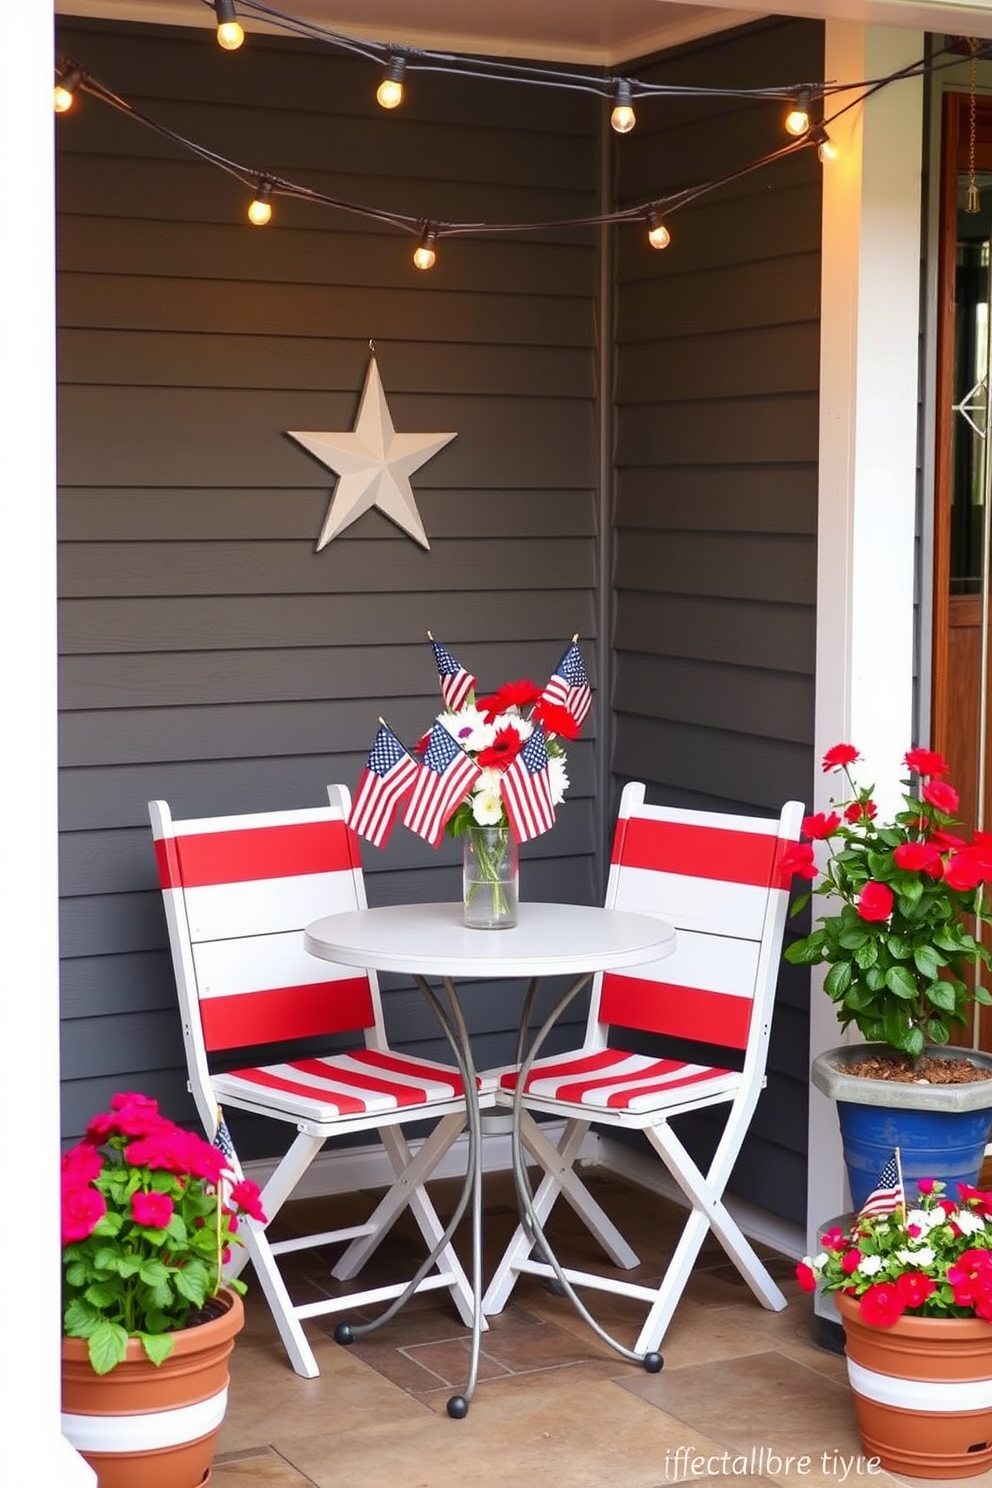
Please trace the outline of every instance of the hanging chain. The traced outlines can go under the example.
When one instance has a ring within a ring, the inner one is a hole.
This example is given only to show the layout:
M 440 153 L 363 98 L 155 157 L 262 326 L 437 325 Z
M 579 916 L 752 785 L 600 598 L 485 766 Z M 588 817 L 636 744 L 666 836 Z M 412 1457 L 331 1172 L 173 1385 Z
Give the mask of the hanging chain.
M 969 153 L 967 199 L 964 210 L 968 213 L 977 214 L 981 209 L 980 197 L 975 166 L 976 135 L 977 54 L 982 45 L 979 39 L 971 37 L 968 41 L 970 52 L 969 112 Z

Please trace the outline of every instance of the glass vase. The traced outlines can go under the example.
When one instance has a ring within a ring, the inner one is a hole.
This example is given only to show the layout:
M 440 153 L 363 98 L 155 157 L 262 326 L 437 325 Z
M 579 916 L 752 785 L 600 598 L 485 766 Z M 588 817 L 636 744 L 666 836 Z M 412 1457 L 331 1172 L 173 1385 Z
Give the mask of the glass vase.
M 471 928 L 490 929 L 511 928 L 517 924 L 519 867 L 517 842 L 510 828 L 471 826 L 463 837 L 463 900 L 465 925 Z

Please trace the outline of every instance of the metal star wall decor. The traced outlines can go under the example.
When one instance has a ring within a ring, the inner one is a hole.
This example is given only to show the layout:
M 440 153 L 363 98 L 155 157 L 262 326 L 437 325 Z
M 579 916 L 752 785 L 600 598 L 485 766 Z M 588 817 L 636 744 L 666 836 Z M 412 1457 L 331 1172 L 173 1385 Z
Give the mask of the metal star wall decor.
M 366 511 L 376 507 L 426 549 L 430 548 L 408 477 L 455 437 L 455 433 L 403 434 L 394 430 L 373 351 L 369 363 L 355 427 L 352 432 L 286 432 L 339 476 L 316 546 L 317 552 Z

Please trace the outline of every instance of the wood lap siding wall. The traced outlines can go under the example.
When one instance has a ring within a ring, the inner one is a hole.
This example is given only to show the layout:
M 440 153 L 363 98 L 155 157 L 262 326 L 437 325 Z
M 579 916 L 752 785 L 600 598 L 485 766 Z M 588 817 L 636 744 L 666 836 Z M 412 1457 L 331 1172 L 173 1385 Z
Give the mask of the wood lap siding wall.
M 164 796 L 178 817 L 302 805 L 323 800 L 326 781 L 356 782 L 380 714 L 412 745 L 441 705 L 426 630 L 430 627 L 489 688 L 516 676 L 546 677 L 573 631 L 596 643 L 597 478 L 595 348 L 598 265 L 595 235 L 565 232 L 443 241 L 435 270 L 423 276 L 410 265 L 414 239 L 354 216 L 278 199 L 270 228 L 249 227 L 244 186 L 86 96 L 58 125 L 61 843 L 64 1132 L 70 1137 L 120 1087 L 150 1092 L 177 1118 L 190 1117 L 171 969 L 145 803 Z M 57 48 L 145 113 L 218 152 L 356 202 L 447 220 L 544 220 L 598 212 L 598 109 L 587 99 L 419 76 L 397 118 L 374 105 L 375 69 L 309 44 L 251 37 L 242 54 L 222 54 L 208 31 L 71 22 L 58 25 Z M 283 431 L 352 429 L 372 340 L 397 431 L 457 431 L 457 438 L 412 477 L 432 552 L 426 553 L 376 511 L 364 516 L 319 554 L 313 550 L 335 479 Z M 522 853 L 524 895 L 595 902 L 603 891 L 595 821 L 596 710 L 568 755 L 573 788 L 555 830 Z M 449 843 L 436 853 L 399 825 L 385 851 L 363 846 L 370 902 L 455 897 L 460 888 L 459 852 Z M 445 1045 L 417 992 L 386 978 L 386 1017 L 393 1040 L 444 1057 Z M 517 999 L 480 993 L 469 1005 L 481 1063 L 511 1058 Z
M 619 780 L 644 779 L 651 798 L 674 805 L 774 813 L 788 797 L 809 802 L 814 680 L 821 167 L 812 148 L 716 190 L 670 217 L 671 245 L 652 251 L 642 230 L 620 234 L 617 271 L 614 771 Z M 637 128 L 620 153 L 618 193 L 621 206 L 722 176 L 783 145 L 782 106 L 750 100 L 692 100 L 640 107 Z M 808 978 L 787 967 L 780 980 L 766 1091 L 734 1176 L 733 1191 L 799 1222 L 804 1218 L 808 1042 Z M 822 27 L 817 23 L 772 20 L 697 44 L 638 72 L 651 80 L 701 86 L 762 87 L 822 77 Z

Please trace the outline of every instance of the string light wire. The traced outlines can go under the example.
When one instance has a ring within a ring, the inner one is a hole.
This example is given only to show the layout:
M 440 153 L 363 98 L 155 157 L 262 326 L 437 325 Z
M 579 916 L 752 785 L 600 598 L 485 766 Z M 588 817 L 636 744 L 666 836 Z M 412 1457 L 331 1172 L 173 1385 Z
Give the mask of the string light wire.
M 828 124 L 891 83 L 959 63 L 956 56 L 942 63 L 936 59 L 954 50 L 950 44 L 932 59 L 921 59 L 889 75 L 860 83 L 806 84 L 759 90 L 690 89 L 658 84 L 657 91 L 677 95 L 794 99 L 800 90 L 821 101 L 849 91 L 855 95 L 803 135 L 762 156 L 717 177 L 611 212 L 579 217 L 519 222 L 450 222 L 430 218 L 431 246 L 443 237 L 540 232 L 557 229 L 588 228 L 637 222 L 643 226 L 648 213 L 670 215 L 695 200 L 798 152 L 822 144 Z M 254 193 L 263 179 L 268 188 L 267 198 L 288 197 L 324 206 L 422 237 L 426 218 L 360 204 L 319 191 L 265 169 L 237 162 L 212 150 L 142 112 L 72 60 L 64 59 L 57 69 L 57 79 L 66 85 L 71 78 L 74 91 L 89 95 L 215 168 L 222 170 Z M 287 17 L 256 0 L 239 0 L 238 12 L 276 20 L 311 37 L 316 33 L 381 64 L 401 51 L 408 68 L 425 56 L 446 60 L 445 54 L 415 52 L 391 43 L 383 47 Z M 545 85 L 567 87 L 576 86 L 573 75 L 541 74 Z M 609 90 L 602 96 L 615 97 L 615 79 L 588 79 Z M 514 65 L 493 61 L 491 65 L 511 71 Z M 637 82 L 638 95 L 654 86 Z M 992 48 L 992 40 L 983 47 L 983 53 Z M 477 59 L 450 59 L 463 63 Z

